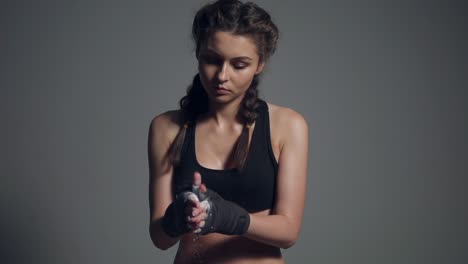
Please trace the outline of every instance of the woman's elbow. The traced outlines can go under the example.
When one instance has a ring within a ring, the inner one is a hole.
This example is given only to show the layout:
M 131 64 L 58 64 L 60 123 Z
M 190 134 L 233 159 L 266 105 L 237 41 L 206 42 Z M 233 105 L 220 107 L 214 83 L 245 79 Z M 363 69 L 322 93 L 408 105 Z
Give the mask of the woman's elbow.
M 291 239 L 293 240 L 287 240 L 283 242 L 280 244 L 280 248 L 285 249 L 287 249 L 291 247 L 295 244 L 297 240 L 295 239 Z
M 156 231 L 156 226 L 157 225 L 154 224 L 150 225 L 150 237 L 155 247 L 159 249 L 164 251 L 170 248 L 175 244 L 177 243 L 177 239 L 176 241 L 169 241 L 166 239 L 164 237 L 160 232 L 163 232 L 160 230 Z
M 170 248 L 171 248 L 172 245 L 165 243 L 156 239 L 152 239 L 153 243 L 155 246 L 157 248 L 164 251 Z
M 287 249 L 291 247 L 297 242 L 299 234 L 299 231 L 295 232 L 291 232 L 287 238 L 280 244 L 280 248 L 285 249 Z

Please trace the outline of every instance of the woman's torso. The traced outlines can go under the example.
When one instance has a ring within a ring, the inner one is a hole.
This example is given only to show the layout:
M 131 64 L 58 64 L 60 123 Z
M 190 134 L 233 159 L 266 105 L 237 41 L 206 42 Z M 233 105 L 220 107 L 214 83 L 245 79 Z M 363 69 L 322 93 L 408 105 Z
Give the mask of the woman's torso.
M 186 133 L 185 152 L 193 155 L 187 155 L 185 169 L 175 170 L 175 188 L 186 188 L 181 186 L 190 182 L 190 177 L 181 180 L 178 174 L 189 175 L 194 169 L 199 170 L 202 175 L 202 179 L 210 189 L 210 183 L 219 189 L 214 190 L 247 209 L 252 214 L 269 215 L 273 206 L 277 169 L 277 162 L 280 151 L 279 129 L 273 117 L 277 107 L 264 103 L 263 108 L 249 132 L 250 136 L 249 152 L 245 166 L 249 179 L 236 181 L 235 175 L 232 182 L 223 185 L 219 183 L 231 177 L 231 169 L 223 169 L 230 166 L 227 161 L 230 153 L 222 150 L 232 149 L 236 136 L 229 136 L 217 137 L 213 135 L 213 130 L 207 125 L 200 122 Z M 197 237 L 191 233 L 183 236 L 180 241 L 175 263 L 253 263 L 285 263 L 280 250 L 281 249 L 240 236 L 228 236 L 220 234 L 213 234 Z M 239 191 L 244 191 L 242 197 L 236 196 Z M 258 188 L 262 183 L 266 188 Z M 237 190 L 231 186 L 237 186 Z

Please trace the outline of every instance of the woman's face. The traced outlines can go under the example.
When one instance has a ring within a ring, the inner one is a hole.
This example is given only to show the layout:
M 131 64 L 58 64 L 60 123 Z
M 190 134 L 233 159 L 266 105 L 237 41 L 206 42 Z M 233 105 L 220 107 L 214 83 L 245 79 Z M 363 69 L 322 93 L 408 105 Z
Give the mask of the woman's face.
M 200 49 L 198 59 L 198 65 L 201 82 L 211 101 L 219 103 L 241 102 L 255 75 L 260 73 L 263 69 L 264 63 L 260 63 L 255 42 L 250 37 L 232 34 L 232 33 L 218 31 L 214 33 Z

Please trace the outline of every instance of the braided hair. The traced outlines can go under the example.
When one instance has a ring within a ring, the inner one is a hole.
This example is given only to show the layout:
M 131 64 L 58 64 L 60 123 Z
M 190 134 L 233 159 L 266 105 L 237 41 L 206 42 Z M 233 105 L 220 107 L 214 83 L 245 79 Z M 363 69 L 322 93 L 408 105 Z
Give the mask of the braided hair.
M 201 48 L 214 33 L 219 31 L 228 32 L 236 35 L 249 36 L 256 44 L 260 62 L 266 62 L 275 51 L 279 35 L 278 29 L 267 12 L 254 3 L 250 2 L 243 3 L 237 0 L 218 0 L 218 1 L 205 5 L 196 13 L 192 27 L 192 35 L 195 45 L 197 59 Z M 173 165 L 177 165 L 180 163 L 182 147 L 188 126 L 193 125 L 198 116 L 208 112 L 209 100 L 207 95 L 202 85 L 199 74 L 196 74 L 187 90 L 187 93 L 179 102 L 181 113 L 181 128 L 171 148 L 171 157 Z M 254 77 L 241 103 L 238 115 L 244 123 L 241 135 L 237 141 L 233 154 L 233 158 L 237 169 L 242 170 L 248 153 L 249 129 L 255 121 L 257 117 L 257 109 L 260 104 L 258 100 L 258 87 L 260 80 L 259 73 Z

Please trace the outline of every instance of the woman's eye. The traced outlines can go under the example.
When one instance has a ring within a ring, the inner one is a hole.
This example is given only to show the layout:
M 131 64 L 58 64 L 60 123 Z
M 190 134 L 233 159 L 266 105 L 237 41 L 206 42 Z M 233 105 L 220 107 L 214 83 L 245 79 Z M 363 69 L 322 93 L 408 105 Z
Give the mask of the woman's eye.
M 219 64 L 220 62 L 221 61 L 217 58 L 212 56 L 206 55 L 201 57 L 202 62 L 208 64 Z
M 203 56 L 202 58 L 202 62 L 206 64 L 215 65 L 222 65 L 223 63 L 224 62 L 220 59 L 215 57 L 207 56 Z M 233 63 L 233 65 L 234 69 L 239 70 L 243 69 L 249 66 L 248 64 L 244 63 Z
M 218 62 L 215 58 L 209 57 L 204 57 L 203 59 L 205 63 L 212 64 L 216 64 Z
M 234 67 L 236 69 L 243 69 L 247 67 L 249 65 L 243 64 L 235 64 Z

